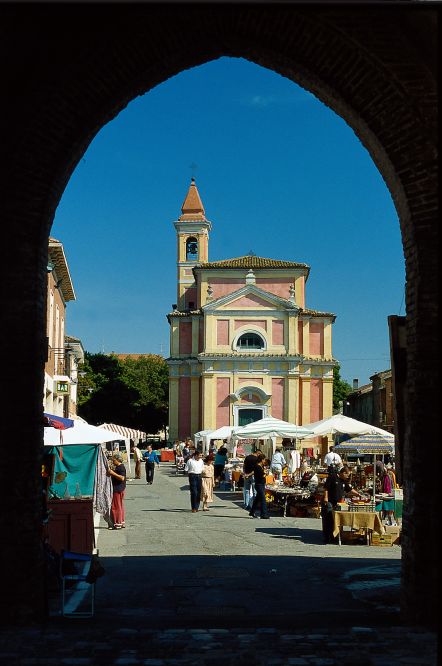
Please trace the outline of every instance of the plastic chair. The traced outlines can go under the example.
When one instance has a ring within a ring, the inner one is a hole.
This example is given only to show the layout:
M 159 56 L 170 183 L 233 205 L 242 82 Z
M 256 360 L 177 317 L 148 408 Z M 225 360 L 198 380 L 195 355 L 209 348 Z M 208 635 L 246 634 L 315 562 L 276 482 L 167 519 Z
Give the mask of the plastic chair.
M 95 584 L 88 582 L 88 576 L 93 556 L 90 554 L 85 554 L 62 550 L 60 554 L 61 601 L 61 606 L 62 616 L 67 617 L 92 617 L 94 613 Z

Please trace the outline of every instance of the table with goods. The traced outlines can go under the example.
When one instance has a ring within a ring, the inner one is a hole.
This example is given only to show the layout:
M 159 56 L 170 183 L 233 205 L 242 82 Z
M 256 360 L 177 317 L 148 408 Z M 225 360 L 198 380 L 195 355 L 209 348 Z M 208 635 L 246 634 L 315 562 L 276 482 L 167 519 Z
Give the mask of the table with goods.
M 366 544 L 370 545 L 373 532 L 380 534 L 384 534 L 385 530 L 380 517 L 370 497 L 363 495 L 360 499 L 350 498 L 346 499 L 338 504 L 338 510 L 333 510 L 333 535 L 338 537 L 338 544 L 342 545 L 342 535 L 344 527 L 349 527 L 351 532 L 359 534 L 364 533 Z

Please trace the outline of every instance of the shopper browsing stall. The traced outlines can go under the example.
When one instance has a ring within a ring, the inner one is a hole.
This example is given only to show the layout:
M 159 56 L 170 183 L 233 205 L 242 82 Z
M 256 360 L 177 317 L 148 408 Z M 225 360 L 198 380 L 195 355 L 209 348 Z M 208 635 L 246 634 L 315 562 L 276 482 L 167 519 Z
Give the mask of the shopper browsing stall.
M 321 508 L 323 537 L 324 543 L 335 543 L 335 539 L 333 536 L 333 511 L 339 502 L 343 500 L 346 495 L 360 497 L 360 493 L 352 487 L 349 482 L 350 474 L 350 468 L 345 464 L 337 473 L 333 466 L 330 466 L 328 475 L 324 485 L 324 495 L 323 504 Z

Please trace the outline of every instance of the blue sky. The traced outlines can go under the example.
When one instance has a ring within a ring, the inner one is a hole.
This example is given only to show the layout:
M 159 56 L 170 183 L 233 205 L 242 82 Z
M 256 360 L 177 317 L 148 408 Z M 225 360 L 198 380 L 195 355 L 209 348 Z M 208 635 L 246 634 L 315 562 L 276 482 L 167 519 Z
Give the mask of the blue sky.
M 176 299 L 176 246 L 173 222 L 177 219 L 193 174 L 212 229 L 209 246 L 209 261 L 249 254 L 306 263 L 312 267 L 306 289 L 306 307 L 337 314 L 333 330 L 333 354 L 341 362 L 341 376 L 351 383 L 355 377 L 364 385 L 372 374 L 390 367 L 387 316 L 405 313 L 404 297 L 405 269 L 397 214 L 383 179 L 351 127 L 314 96 L 286 78 L 242 59 L 223 58 L 177 75 L 135 100 L 96 135 L 72 176 L 57 209 L 51 234 L 63 243 L 78 300 L 67 305 L 67 333 L 80 338 L 87 352 L 158 353 L 168 356 L 169 332 L 166 316 Z

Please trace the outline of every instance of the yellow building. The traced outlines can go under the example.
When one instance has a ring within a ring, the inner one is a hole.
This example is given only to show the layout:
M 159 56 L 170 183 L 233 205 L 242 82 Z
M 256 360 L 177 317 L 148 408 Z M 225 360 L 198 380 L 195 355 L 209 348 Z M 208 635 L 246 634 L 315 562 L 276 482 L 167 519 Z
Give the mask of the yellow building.
M 306 264 L 272 259 L 250 255 L 213 262 L 208 262 L 208 248 L 211 223 L 207 218 L 193 178 L 178 219 L 175 223 L 177 235 L 177 302 L 167 317 L 170 325 L 169 390 L 169 437 L 182 439 L 201 430 L 213 430 L 224 425 L 243 425 L 269 415 L 301 425 L 332 416 L 333 368 L 335 364 L 332 355 L 332 325 L 336 315 L 306 308 L 306 284 L 310 269 Z

